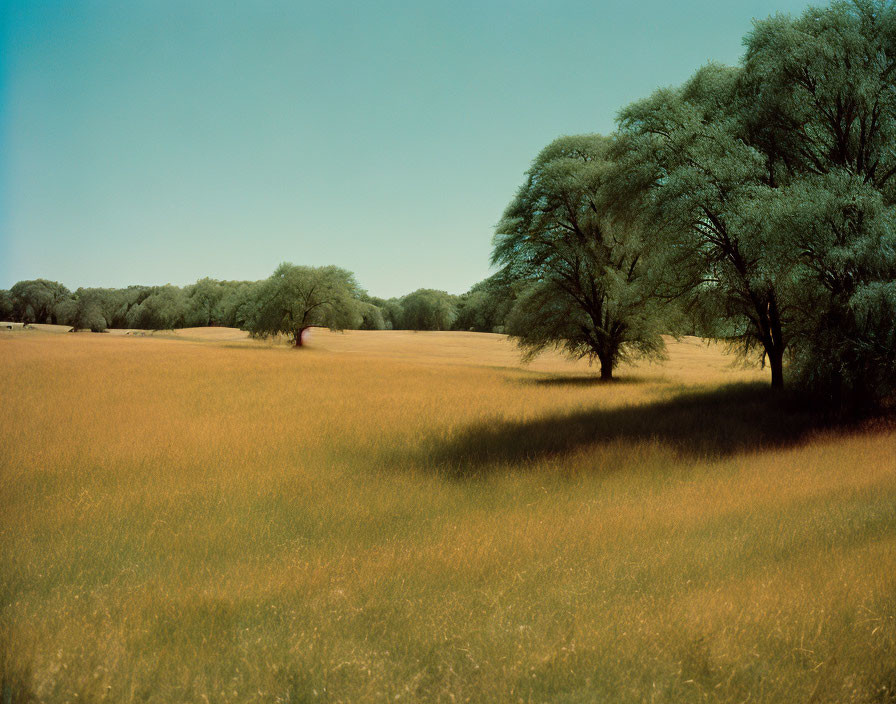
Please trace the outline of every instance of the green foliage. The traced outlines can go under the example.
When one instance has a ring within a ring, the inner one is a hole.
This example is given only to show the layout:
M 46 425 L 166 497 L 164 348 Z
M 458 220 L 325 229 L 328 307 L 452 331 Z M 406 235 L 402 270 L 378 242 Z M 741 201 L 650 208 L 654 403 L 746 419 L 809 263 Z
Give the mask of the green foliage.
M 384 321 L 387 329 L 400 329 L 402 325 L 402 307 L 400 299 L 394 297 L 387 300 L 378 299 L 382 302 L 376 303 L 383 313 Z
M 663 90 L 624 109 L 620 115 L 619 167 L 610 182 L 617 204 L 638 208 L 666 261 L 657 271 L 663 274 L 662 289 L 669 298 L 682 298 L 695 316 L 700 332 L 738 343 L 746 354 L 758 349 L 772 363 L 773 385 L 783 384 L 782 359 L 789 342 L 787 327 L 793 313 L 790 299 L 792 275 L 771 246 L 770 234 L 766 225 L 767 211 L 776 198 L 762 154 L 745 142 L 737 108 L 739 70 L 708 64 L 681 88 Z
M 0 290 L 0 320 L 8 321 L 12 320 L 14 308 L 12 295 L 11 295 L 10 291 L 4 290 Z
M 128 310 L 127 317 L 128 327 L 141 329 L 166 330 L 184 327 L 186 316 L 188 311 L 186 298 L 182 289 L 171 285 L 149 288 L 149 295 Z
M 261 284 L 257 291 L 257 307 L 253 316 L 248 319 L 246 327 L 251 333 L 264 337 L 284 333 L 297 346 L 302 346 L 302 331 L 313 326 L 324 326 L 334 330 L 357 328 L 363 320 L 359 298 L 360 289 L 352 273 L 334 266 L 318 267 L 305 267 L 283 262 L 272 276 Z
M 81 329 L 88 329 L 93 332 L 102 332 L 106 330 L 107 326 L 106 320 L 99 306 L 95 304 L 85 306 L 79 310 L 79 314 L 77 319 L 77 323 L 74 327 Z
M 525 283 L 508 278 L 503 272 L 499 272 L 475 285 L 458 299 L 458 314 L 453 326 L 456 330 L 503 333 L 511 310 L 525 285 Z
M 57 323 L 56 307 L 70 297 L 70 292 L 65 286 L 57 282 L 42 279 L 19 281 L 10 288 L 10 295 L 12 299 L 12 316 L 15 321 L 26 323 Z
M 741 113 L 752 141 L 772 165 L 775 178 L 787 180 L 801 173 L 825 174 L 835 167 L 858 175 L 878 189 L 882 189 L 888 202 L 893 200 L 896 155 L 891 148 L 896 118 L 896 95 L 893 72 L 896 61 L 896 6 L 875 0 L 853 0 L 807 9 L 799 19 L 780 14 L 759 22 L 745 39 L 746 51 L 742 81 Z
M 263 282 L 221 282 L 223 292 L 215 308 L 214 317 L 223 326 L 247 329 L 249 322 L 255 314 L 258 297 L 258 292 Z
M 435 331 L 442 330 L 450 330 L 456 316 L 456 297 L 444 291 L 429 289 L 420 289 L 400 298 L 400 313 L 393 312 L 397 318 L 397 329 Z
M 506 210 L 496 229 L 492 263 L 503 265 L 502 276 L 529 284 L 507 319 L 507 332 L 516 338 L 528 358 L 536 355 L 548 347 L 557 345 L 573 356 L 600 360 L 602 377 L 610 378 L 617 362 L 631 356 L 660 356 L 664 350 L 654 288 L 649 275 L 651 259 L 639 229 L 632 223 L 609 217 L 606 205 L 608 176 L 612 173 L 613 139 L 595 134 L 558 138 L 541 152 L 529 170 L 527 180 Z
M 74 295 L 57 309 L 62 311 L 60 321 L 72 326 L 76 329 L 88 329 L 95 332 L 100 332 L 110 327 L 125 327 L 129 305 L 127 291 L 120 289 L 90 288 L 79 288 Z
M 741 69 L 707 65 L 680 88 L 663 90 L 621 111 L 620 167 L 610 181 L 623 208 L 637 207 L 654 232 L 668 262 L 663 268 L 667 293 L 686 299 L 703 333 L 740 341 L 746 353 L 757 348 L 771 362 L 773 385 L 783 385 L 783 355 L 788 352 L 795 381 L 825 394 L 836 403 L 870 403 L 896 388 L 891 287 L 896 275 L 893 209 L 896 199 L 896 84 L 896 5 L 869 0 L 808 9 L 800 18 L 779 15 L 758 23 L 746 40 L 747 52 Z
M 782 260 L 790 258 L 797 286 L 794 301 L 802 314 L 792 323 L 793 346 L 792 367 L 796 381 L 806 387 L 826 394 L 835 405 L 865 405 L 896 392 L 896 302 L 896 222 L 893 208 L 885 206 L 882 192 L 859 176 L 837 169 L 825 175 L 805 175 L 784 188 L 766 225 L 777 234 L 776 251 Z
M 792 267 L 798 314 L 794 320 L 793 372 L 803 385 L 827 395 L 836 405 L 866 405 L 895 392 L 893 284 L 896 279 L 896 238 L 893 209 L 896 204 L 896 94 L 896 5 L 868 0 L 836 2 L 825 8 L 810 8 L 799 18 L 777 16 L 758 23 L 748 38 L 741 86 L 741 110 L 748 137 L 768 163 L 769 181 L 780 193 L 768 223 L 777 258 Z
M 362 319 L 361 323 L 359 327 L 363 330 L 382 330 L 386 329 L 386 323 L 381 309 L 377 306 L 371 303 L 359 302 L 358 306 Z
M 219 281 L 206 277 L 198 280 L 194 285 L 186 287 L 185 294 L 188 311 L 186 315 L 186 327 L 199 327 L 220 324 L 220 315 L 219 305 L 226 292 L 225 286 Z

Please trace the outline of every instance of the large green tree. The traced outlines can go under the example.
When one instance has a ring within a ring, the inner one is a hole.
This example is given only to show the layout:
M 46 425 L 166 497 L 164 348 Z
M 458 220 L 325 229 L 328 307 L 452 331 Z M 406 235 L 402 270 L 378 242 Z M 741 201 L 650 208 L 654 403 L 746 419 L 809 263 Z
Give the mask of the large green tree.
M 765 221 L 776 197 L 766 160 L 758 150 L 746 143 L 738 100 L 739 70 L 708 64 L 680 88 L 659 90 L 648 98 L 632 104 L 621 112 L 618 167 L 609 181 L 617 208 L 636 209 L 655 235 L 667 261 L 663 267 L 663 289 L 668 295 L 686 298 L 692 311 L 697 311 L 702 333 L 737 342 L 747 354 L 758 349 L 770 365 L 773 387 L 783 387 L 783 360 L 789 342 L 787 326 L 793 315 L 790 299 L 793 287 L 789 261 L 779 259 Z
M 667 286 L 689 296 L 710 334 L 743 341 L 745 350 L 760 349 L 772 368 L 772 386 L 783 386 L 785 353 L 789 356 L 795 379 L 837 398 L 868 399 L 896 391 L 896 282 L 896 246 L 893 209 L 896 202 L 896 21 L 895 5 L 874 0 L 857 0 L 809 9 L 798 19 L 782 14 L 757 23 L 746 41 L 747 51 L 741 68 L 706 66 L 680 88 L 663 90 L 624 109 L 620 117 L 621 167 L 613 179 L 618 205 L 638 207 L 658 235 L 669 258 Z
M 523 184 L 495 229 L 492 263 L 503 266 L 503 277 L 527 283 L 527 290 L 515 304 L 505 330 L 514 337 L 530 358 L 550 346 L 559 346 L 572 356 L 599 360 L 602 379 L 610 379 L 617 362 L 630 356 L 659 356 L 663 350 L 657 303 L 649 275 L 650 259 L 647 246 L 637 225 L 622 218 L 612 219 L 607 214 L 605 185 L 613 166 L 611 155 L 614 139 L 598 135 L 560 137 L 545 148 L 534 161 Z
M 362 322 L 361 304 L 358 299 L 361 292 L 353 274 L 335 266 L 315 267 L 297 266 L 290 263 L 282 263 L 271 277 L 260 284 L 257 293 L 256 310 L 247 322 L 247 329 L 254 334 L 261 336 L 284 334 L 298 347 L 303 346 L 303 334 L 308 328 L 316 326 L 328 327 L 333 330 L 357 328 Z
M 896 233 L 893 210 L 896 205 L 896 26 L 896 5 L 878 0 L 855 0 L 807 10 L 801 17 L 776 16 L 757 23 L 747 40 L 739 103 L 746 141 L 762 154 L 767 166 L 769 183 L 780 193 L 765 223 L 780 261 L 789 263 L 796 284 L 794 304 L 799 311 L 791 327 L 794 372 L 798 381 L 829 394 L 836 403 L 866 403 L 896 392 Z

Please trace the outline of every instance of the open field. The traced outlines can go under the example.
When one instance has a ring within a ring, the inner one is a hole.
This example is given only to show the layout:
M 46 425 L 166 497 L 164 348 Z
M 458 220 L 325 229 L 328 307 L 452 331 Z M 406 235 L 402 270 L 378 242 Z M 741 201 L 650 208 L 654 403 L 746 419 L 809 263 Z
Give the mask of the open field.
M 666 364 L 621 369 L 618 383 L 596 384 L 587 367 L 549 355 L 522 369 L 515 349 L 503 336 L 459 333 L 315 332 L 309 348 L 298 350 L 244 339 L 238 332 L 215 329 L 145 337 L 0 331 L 0 669 L 3 701 L 278 702 L 331 701 L 896 702 L 896 429 L 884 422 L 834 429 L 788 398 L 769 400 L 766 371 L 731 366 L 732 358 L 693 339 L 671 344 Z

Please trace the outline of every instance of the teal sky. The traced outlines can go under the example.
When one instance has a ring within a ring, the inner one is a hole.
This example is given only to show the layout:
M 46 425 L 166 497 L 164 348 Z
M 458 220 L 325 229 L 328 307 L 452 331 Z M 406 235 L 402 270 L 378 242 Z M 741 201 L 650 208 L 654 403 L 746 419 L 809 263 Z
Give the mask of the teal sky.
M 353 271 L 371 294 L 388 297 L 426 286 L 460 293 L 487 275 L 492 230 L 538 150 L 560 134 L 611 131 L 619 108 L 661 86 L 680 83 L 707 60 L 736 63 L 752 19 L 779 11 L 800 13 L 807 3 L 784 0 L 729 2 L 710 0 L 439 2 L 348 2 L 167 0 L 0 2 L 0 289 L 22 279 L 44 277 L 75 287 L 194 282 L 197 278 L 256 279 L 268 276 L 281 261 L 310 265 L 336 264 Z

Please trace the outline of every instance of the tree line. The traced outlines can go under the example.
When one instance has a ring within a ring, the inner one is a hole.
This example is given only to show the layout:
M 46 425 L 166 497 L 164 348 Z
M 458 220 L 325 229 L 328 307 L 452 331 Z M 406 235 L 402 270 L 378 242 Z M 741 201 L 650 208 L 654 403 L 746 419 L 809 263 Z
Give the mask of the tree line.
M 496 276 L 474 285 L 468 293 L 457 295 L 434 289 L 420 289 L 404 296 L 386 299 L 369 296 L 349 271 L 335 266 L 309 267 L 284 263 L 267 279 L 259 281 L 226 281 L 204 278 L 188 286 L 131 286 L 124 288 L 79 288 L 73 292 L 59 282 L 42 279 L 20 281 L 7 290 L 0 290 L 0 319 L 13 322 L 61 324 L 84 330 L 129 329 L 164 330 L 189 327 L 220 326 L 241 328 L 260 336 L 282 334 L 301 346 L 303 329 L 313 326 L 325 326 L 336 330 L 353 329 L 384 330 L 470 330 L 480 332 L 502 332 L 516 292 L 516 287 Z

